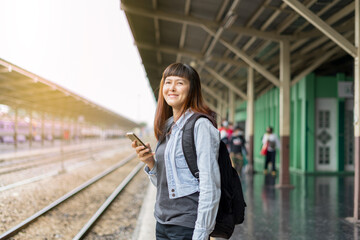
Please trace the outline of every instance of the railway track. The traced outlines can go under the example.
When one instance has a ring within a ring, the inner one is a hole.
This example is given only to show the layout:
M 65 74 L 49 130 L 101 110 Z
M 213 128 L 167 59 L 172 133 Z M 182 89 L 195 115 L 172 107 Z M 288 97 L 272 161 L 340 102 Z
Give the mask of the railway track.
M 75 216 L 74 223 L 66 223 L 77 226 L 83 222 L 83 226 L 76 231 L 71 227 L 72 233 L 67 233 L 67 237 L 62 239 L 71 239 L 69 237 L 76 239 L 82 239 L 109 206 L 124 189 L 127 184 L 131 181 L 138 171 L 142 168 L 143 164 L 138 162 L 135 158 L 135 154 L 131 154 L 131 155 L 87 181 L 64 195 L 15 226 L 0 235 L 0 240 L 9 238 L 24 230 L 29 231 L 28 228 L 30 228 L 34 225 L 39 225 L 46 226 L 50 221 L 45 220 L 53 216 L 57 216 L 57 213 L 64 210 L 59 210 L 62 206 L 67 204 L 69 206 L 77 205 L 80 200 L 82 199 L 88 203 L 79 204 L 84 207 Z M 94 209 L 93 204 L 95 202 L 100 202 L 97 200 L 95 201 L 93 198 L 104 200 L 106 197 L 106 201 L 102 201 L 102 205 L 98 204 L 97 210 L 93 212 L 91 217 L 88 217 L 90 209 Z M 117 187 L 109 193 L 103 193 L 102 190 L 104 186 L 113 185 L 117 182 Z M 69 226 L 64 230 L 59 230 L 60 233 L 69 230 Z M 44 227 L 34 226 L 35 229 L 44 229 Z M 75 214 L 72 212 L 68 212 L 67 216 Z M 118 183 L 120 178 L 124 178 L 119 185 Z M 60 225 L 55 224 L 55 227 Z M 59 214 L 62 216 L 65 214 Z
M 58 156 L 53 155 L 60 155 L 55 153 L 38 156 L 34 159 L 24 161 L 20 159 L 14 164 L 7 164 L 4 166 L 0 165 L 0 192 L 45 178 L 59 174 L 65 171 L 72 170 L 90 163 L 95 160 L 99 160 L 110 154 L 121 151 L 124 147 L 117 143 L 113 144 L 109 144 L 99 146 L 90 150 L 88 148 L 74 149 L 66 154 Z M 19 164 L 18 161 L 22 162 L 23 165 Z
M 17 159 L 4 161 L 0 163 L 0 174 L 6 174 L 27 169 L 45 165 L 46 164 L 51 164 L 65 160 L 69 160 L 78 156 L 86 157 L 87 158 L 98 152 L 100 152 L 113 147 L 119 143 L 112 143 L 108 144 L 104 143 L 94 147 L 84 146 L 80 146 L 79 148 L 71 149 L 66 151 L 47 153 L 29 157 L 19 158 Z M 88 156 L 84 156 L 85 152 Z

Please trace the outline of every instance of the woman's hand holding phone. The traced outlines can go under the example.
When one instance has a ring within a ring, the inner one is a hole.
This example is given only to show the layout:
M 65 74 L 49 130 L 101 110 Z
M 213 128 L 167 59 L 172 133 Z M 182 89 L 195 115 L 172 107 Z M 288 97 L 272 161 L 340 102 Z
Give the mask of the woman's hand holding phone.
M 132 143 L 132 147 L 135 149 L 139 159 L 143 162 L 148 166 L 150 170 L 154 167 L 155 161 L 153 157 L 156 154 L 151 151 L 150 144 L 148 143 L 146 143 L 147 148 L 146 149 L 143 145 L 139 146 L 137 145 L 136 141 L 133 141 Z
M 139 159 L 146 164 L 151 169 L 154 167 L 155 161 L 153 157 L 155 153 L 152 152 L 149 143 L 144 144 L 143 141 L 132 132 L 129 132 L 125 134 L 132 142 L 132 147 L 135 149 Z

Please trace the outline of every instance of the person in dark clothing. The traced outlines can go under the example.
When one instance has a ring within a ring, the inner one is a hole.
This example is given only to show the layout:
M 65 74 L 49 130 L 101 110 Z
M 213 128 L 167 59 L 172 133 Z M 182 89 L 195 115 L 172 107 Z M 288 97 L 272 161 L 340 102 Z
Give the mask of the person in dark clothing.
M 230 150 L 233 167 L 236 169 L 239 174 L 241 174 L 242 168 L 244 164 L 243 151 L 244 153 L 245 145 L 245 139 L 242 133 L 242 132 L 241 128 L 237 127 L 236 127 L 233 132 L 232 136 L 230 140 Z

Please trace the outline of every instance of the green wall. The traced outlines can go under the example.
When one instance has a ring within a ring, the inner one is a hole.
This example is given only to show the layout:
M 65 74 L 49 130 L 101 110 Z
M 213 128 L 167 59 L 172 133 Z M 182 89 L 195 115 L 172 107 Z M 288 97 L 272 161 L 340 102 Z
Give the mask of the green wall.
M 247 102 L 242 100 L 240 101 L 238 101 L 234 104 L 236 104 L 235 117 L 234 115 L 235 121 L 235 123 L 243 121 L 246 121 L 247 116 L 246 107 Z
M 345 100 L 338 97 L 337 88 L 339 81 L 352 81 L 352 78 L 347 77 L 343 74 L 338 74 L 335 76 L 316 76 L 313 72 L 291 87 L 290 99 L 291 103 L 290 108 L 290 170 L 294 172 L 305 173 L 316 173 L 315 162 L 315 143 L 316 138 L 315 133 L 315 124 L 316 98 L 338 98 L 337 113 L 338 117 L 337 131 L 338 135 L 337 143 L 338 161 L 338 172 L 344 171 L 344 147 L 342 143 L 344 143 L 344 122 Z M 264 157 L 260 155 L 260 151 L 262 144 L 261 140 L 267 126 L 273 126 L 275 134 L 279 135 L 279 89 L 274 87 L 264 94 L 259 97 L 255 102 L 255 106 L 254 153 L 254 167 L 256 171 L 262 171 L 264 164 Z M 235 117 L 236 122 L 246 120 L 246 102 L 238 102 Z M 276 159 L 276 166 L 279 170 L 279 150 Z
M 291 126 L 290 131 L 290 170 L 303 173 L 305 172 L 314 171 L 315 167 L 314 161 L 315 141 L 315 90 L 314 86 L 315 78 L 315 74 L 311 74 L 306 77 L 291 87 L 291 109 L 290 122 Z

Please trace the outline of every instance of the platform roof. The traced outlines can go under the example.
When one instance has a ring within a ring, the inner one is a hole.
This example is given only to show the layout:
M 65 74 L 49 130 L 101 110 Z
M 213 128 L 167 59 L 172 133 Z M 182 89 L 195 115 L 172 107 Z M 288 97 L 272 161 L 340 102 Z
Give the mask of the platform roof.
M 289 42 L 291 57 L 291 76 L 293 85 L 309 73 L 322 67 L 324 74 L 331 74 L 335 72 L 342 72 L 352 66 L 351 51 L 355 50 L 350 45 L 354 43 L 354 0 L 289 0 L 285 1 L 277 0 L 202 0 L 121 0 L 121 8 L 125 12 L 150 83 L 156 97 L 161 74 L 165 67 L 174 62 L 183 62 L 194 65 L 200 74 L 205 95 L 211 99 L 222 93 L 226 93 L 228 88 L 236 89 L 238 97 L 242 98 L 242 93 L 246 95 L 247 81 L 247 74 L 249 66 L 255 69 L 255 98 L 273 87 L 279 85 L 280 42 Z M 314 15 L 317 22 L 323 22 L 339 33 L 348 44 L 348 51 L 344 50 L 326 36 L 307 20 L 291 8 L 285 2 L 299 2 Z
M 44 112 L 60 118 L 67 117 L 67 118 L 78 119 L 79 116 L 83 116 L 85 122 L 90 122 L 90 123 L 106 127 L 118 127 L 124 130 L 128 129 L 132 129 L 140 125 L 126 118 L 68 90 L 39 76 L 17 66 L 4 60 L 0 59 L 0 104 L 4 104 L 13 107 L 19 107 L 40 112 Z

